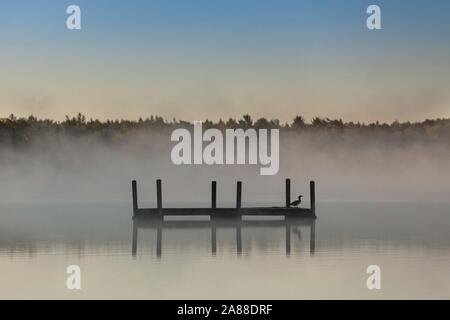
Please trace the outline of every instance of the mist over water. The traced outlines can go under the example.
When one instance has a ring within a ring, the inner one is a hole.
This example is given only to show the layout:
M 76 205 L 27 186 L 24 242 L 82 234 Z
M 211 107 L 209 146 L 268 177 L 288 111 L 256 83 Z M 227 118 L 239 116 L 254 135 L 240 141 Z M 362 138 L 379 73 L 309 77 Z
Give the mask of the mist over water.
M 0 200 L 17 202 L 52 201 L 130 201 L 130 180 L 137 179 L 140 201 L 155 202 L 155 180 L 160 177 L 163 181 L 163 195 L 165 204 L 172 204 L 192 202 L 209 205 L 210 180 L 218 180 L 218 204 L 222 205 L 235 200 L 235 181 L 243 180 L 243 204 L 270 202 L 274 204 L 283 203 L 284 195 L 284 178 L 293 178 L 293 193 L 308 195 L 308 180 L 315 180 L 318 188 L 318 201 L 448 201 L 450 197 L 448 183 L 450 176 L 450 142 L 445 137 L 431 141 L 420 136 L 405 138 L 397 132 L 372 135 L 356 130 L 345 132 L 323 132 L 318 130 L 309 132 L 280 131 L 280 170 L 276 176 L 259 176 L 260 165 L 173 165 L 170 158 L 171 149 L 177 143 L 169 141 L 172 130 L 161 130 L 136 129 L 125 133 L 113 141 L 102 138 L 100 134 L 75 135 L 60 133 L 41 137 L 31 144 L 20 147 L 3 146 L 0 155 Z

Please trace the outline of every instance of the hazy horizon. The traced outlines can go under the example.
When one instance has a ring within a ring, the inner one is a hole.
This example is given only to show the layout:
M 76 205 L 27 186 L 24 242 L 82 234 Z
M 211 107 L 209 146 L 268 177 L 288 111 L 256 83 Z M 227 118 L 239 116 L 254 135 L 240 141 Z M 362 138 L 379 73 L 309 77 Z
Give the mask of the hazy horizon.
M 27 120 L 31 117 L 35 118 L 38 121 L 50 120 L 56 123 L 62 123 L 68 120 L 76 119 L 79 115 L 85 118 L 86 122 L 93 121 L 99 121 L 102 123 L 106 123 L 109 121 L 121 121 L 138 122 L 142 120 L 144 121 L 152 118 L 160 118 L 166 123 L 170 124 L 178 122 L 181 123 L 193 123 L 196 121 L 204 122 L 209 121 L 216 125 L 222 121 L 226 123 L 229 120 L 238 121 L 243 119 L 243 116 L 250 116 L 253 121 L 255 122 L 262 119 L 269 121 L 279 121 L 279 126 L 292 125 L 296 117 L 301 117 L 306 125 L 312 124 L 315 119 L 337 121 L 342 121 L 343 124 L 359 124 L 363 125 L 380 124 L 384 124 L 391 125 L 397 122 L 401 124 L 409 123 L 413 124 L 422 123 L 429 121 L 450 120 L 450 117 L 423 118 L 414 120 L 410 120 L 394 119 L 390 121 L 382 121 L 378 119 L 374 119 L 369 121 L 351 120 L 340 117 L 336 118 L 328 117 L 327 115 L 321 116 L 312 116 L 308 118 L 303 117 L 302 114 L 296 114 L 290 119 L 280 119 L 276 117 L 265 117 L 264 115 L 254 118 L 252 114 L 241 112 L 237 117 L 199 118 L 193 120 L 181 118 L 175 116 L 169 117 L 164 117 L 158 114 L 147 113 L 130 118 L 122 117 L 108 117 L 108 116 L 97 118 L 93 117 L 88 114 L 84 114 L 80 112 L 75 111 L 72 113 L 66 114 L 60 118 L 55 118 L 42 116 L 38 116 L 35 114 L 15 114 L 17 113 L 4 114 L 0 116 L 0 120 L 5 120 L 10 119 L 12 115 L 16 119 L 22 119 Z

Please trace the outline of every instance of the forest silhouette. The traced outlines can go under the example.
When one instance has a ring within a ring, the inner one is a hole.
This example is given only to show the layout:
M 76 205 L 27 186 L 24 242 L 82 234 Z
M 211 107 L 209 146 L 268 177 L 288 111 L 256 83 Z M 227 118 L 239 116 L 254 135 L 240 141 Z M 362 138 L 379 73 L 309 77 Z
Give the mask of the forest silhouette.
M 240 119 L 219 120 L 215 122 L 207 119 L 203 121 L 203 128 L 216 128 L 221 130 L 241 128 L 270 129 L 280 129 L 281 134 L 297 134 L 307 136 L 317 143 L 334 141 L 338 140 L 342 143 L 360 143 L 374 141 L 405 146 L 412 143 L 428 144 L 448 144 L 450 140 L 450 119 L 428 119 L 421 122 L 405 122 L 379 123 L 345 122 L 341 119 L 334 119 L 314 117 L 311 122 L 306 122 L 303 117 L 297 116 L 289 123 L 282 123 L 277 119 L 270 120 L 263 118 L 253 120 L 251 116 L 247 114 Z M 58 137 L 73 137 L 82 138 L 93 137 L 103 142 L 123 141 L 132 137 L 133 133 L 151 132 L 168 133 L 177 128 L 184 127 L 189 129 L 193 126 L 191 122 L 174 119 L 168 121 L 158 116 L 153 116 L 135 121 L 129 120 L 106 120 L 88 119 L 80 113 L 74 117 L 66 116 L 65 121 L 57 121 L 49 119 L 39 119 L 33 116 L 22 118 L 11 115 L 7 118 L 0 119 L 0 145 L 19 148 L 47 143 L 56 143 Z

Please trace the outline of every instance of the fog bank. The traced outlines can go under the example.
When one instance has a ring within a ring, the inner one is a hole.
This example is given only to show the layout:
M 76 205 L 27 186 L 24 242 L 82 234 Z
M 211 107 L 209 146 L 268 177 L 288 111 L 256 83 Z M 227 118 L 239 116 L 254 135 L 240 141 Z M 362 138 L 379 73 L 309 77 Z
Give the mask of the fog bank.
M 178 205 L 189 203 L 208 206 L 210 181 L 218 180 L 218 205 L 232 204 L 235 197 L 235 181 L 243 180 L 243 205 L 270 201 L 273 205 L 284 203 L 284 178 L 293 178 L 293 197 L 303 193 L 308 199 L 308 180 L 316 180 L 318 201 L 448 201 L 450 197 L 450 156 L 448 130 L 430 136 L 429 132 L 405 133 L 405 130 L 377 130 L 367 132 L 368 128 L 297 130 L 280 129 L 280 170 L 276 176 L 259 176 L 260 165 L 173 165 L 170 158 L 171 149 L 176 143 L 170 141 L 171 128 L 148 129 L 136 128 L 120 133 L 119 139 L 106 139 L 99 133 L 72 134 L 67 132 L 48 133 L 38 137 L 32 136 L 33 143 L 18 147 L 4 142 L 0 156 L 0 200 L 18 202 L 51 201 L 130 201 L 130 184 L 132 179 L 138 180 L 140 201 L 155 202 L 155 178 L 163 179 L 163 196 L 165 204 Z

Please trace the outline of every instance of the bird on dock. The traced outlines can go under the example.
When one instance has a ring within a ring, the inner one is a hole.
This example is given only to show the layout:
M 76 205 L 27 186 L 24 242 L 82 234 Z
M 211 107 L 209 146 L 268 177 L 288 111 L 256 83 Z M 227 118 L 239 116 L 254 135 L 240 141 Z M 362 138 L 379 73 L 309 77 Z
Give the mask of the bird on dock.
M 290 204 L 290 206 L 294 206 L 298 207 L 301 203 L 303 195 L 299 195 L 298 198 L 299 199 L 295 201 Z

